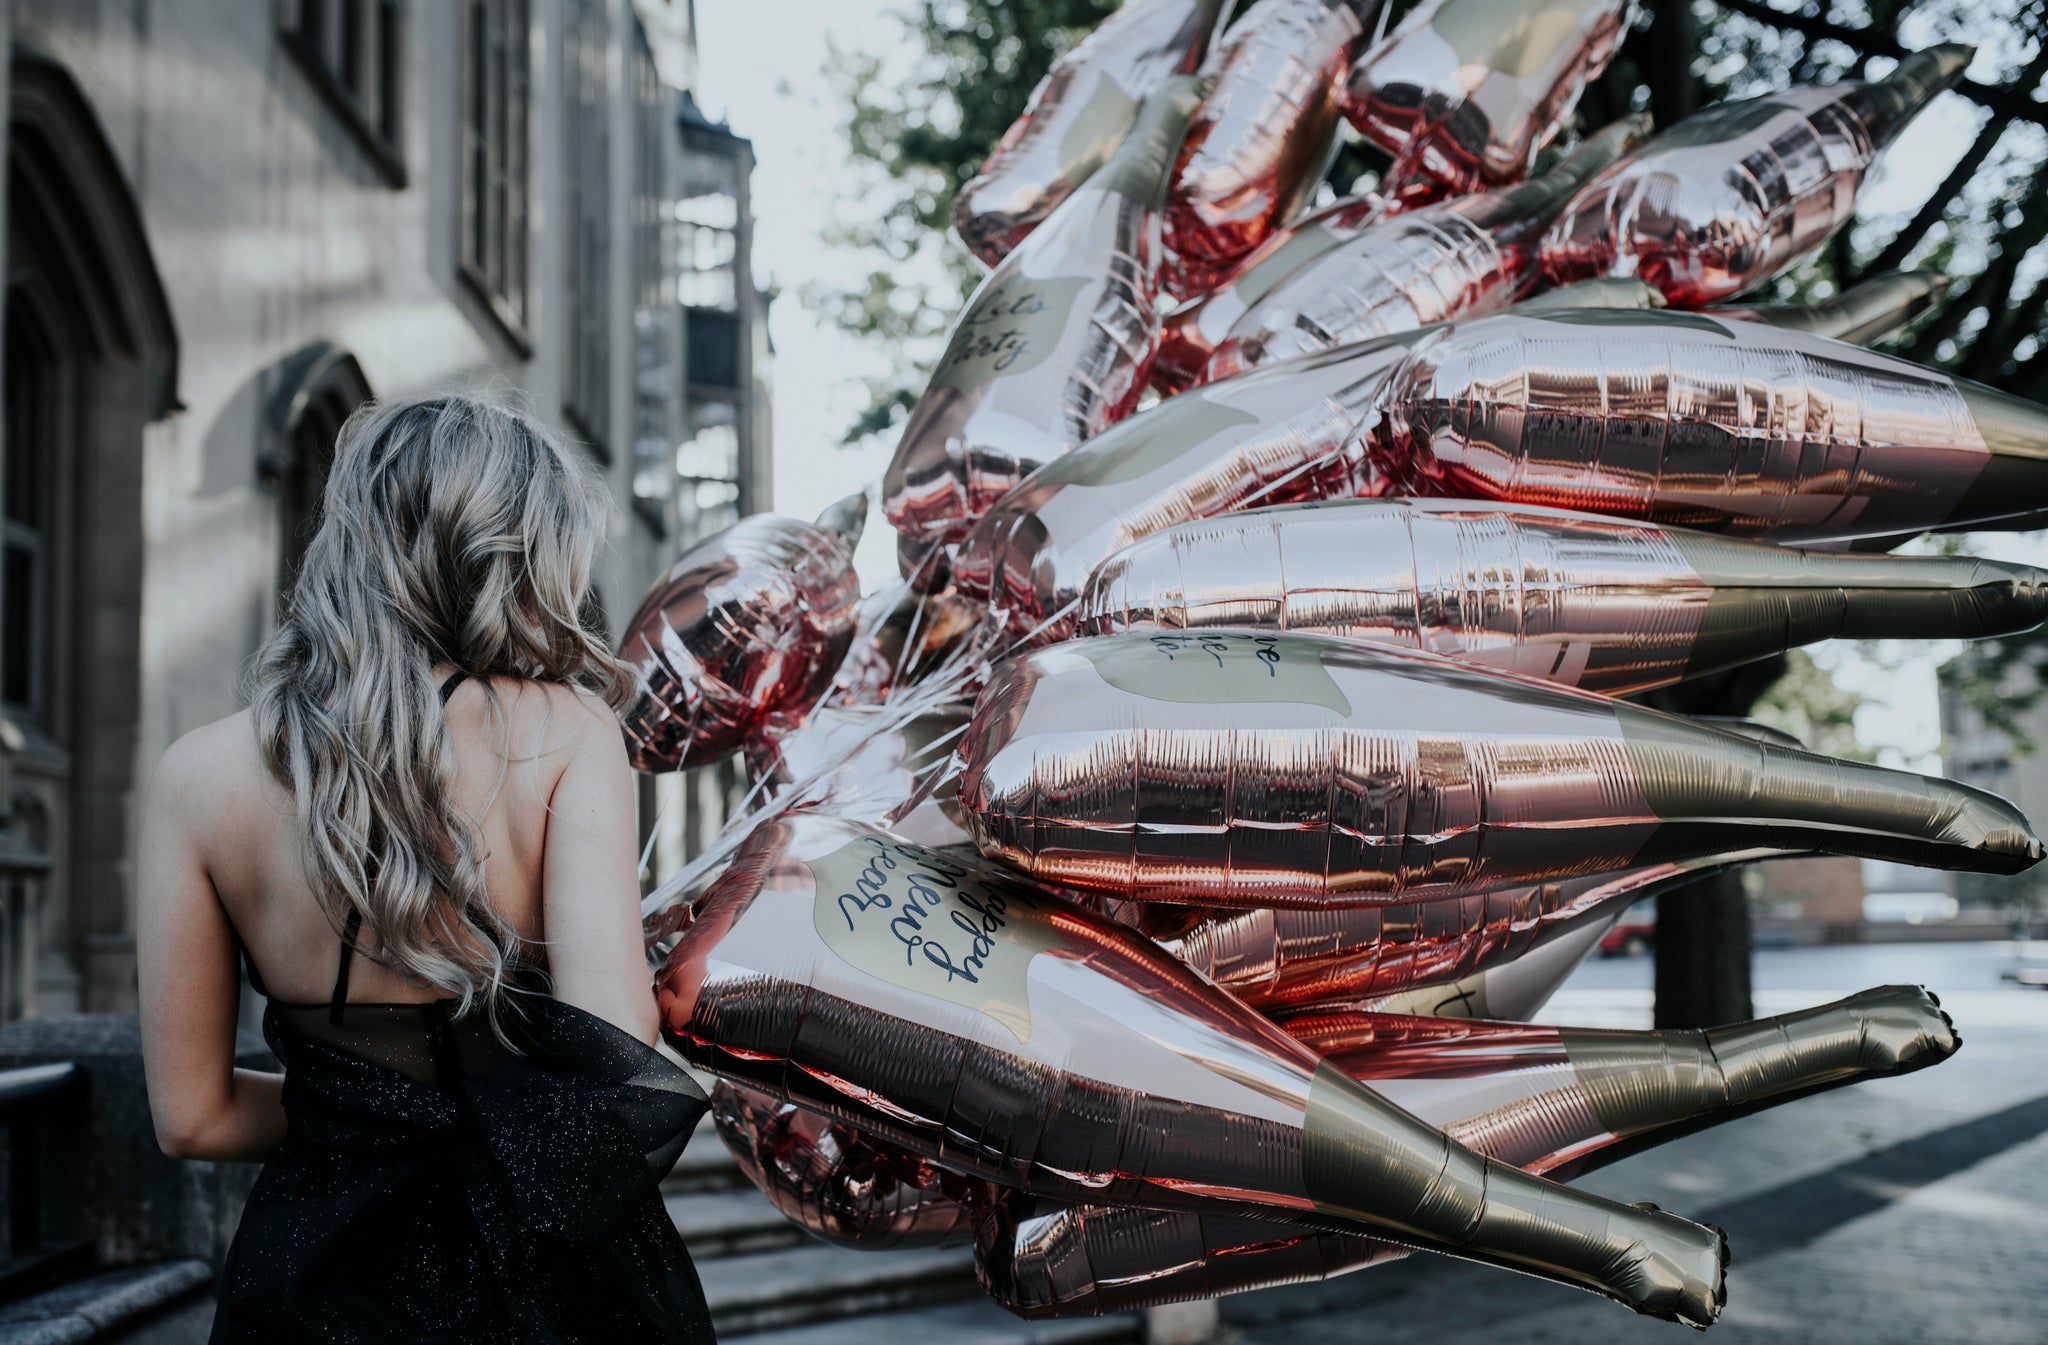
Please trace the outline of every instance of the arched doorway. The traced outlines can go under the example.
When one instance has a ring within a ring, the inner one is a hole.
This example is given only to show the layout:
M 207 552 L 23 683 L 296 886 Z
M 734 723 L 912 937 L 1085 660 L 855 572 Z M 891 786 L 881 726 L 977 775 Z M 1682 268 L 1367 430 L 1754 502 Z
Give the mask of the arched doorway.
M 262 474 L 278 498 L 279 557 L 277 575 L 280 600 L 287 595 L 320 517 L 320 506 L 340 429 L 351 414 L 374 394 L 356 358 L 330 342 L 318 340 L 278 364 L 279 383 L 270 403 L 269 426 L 271 445 L 261 460 Z
M 61 65 L 19 49 L 12 57 L 6 235 L 5 354 L 4 533 L 0 533 L 0 669 L 0 786 L 0 833 L 0 873 L 14 907 L 0 929 L 24 924 L 40 931 L 34 991 L 1 1010 L 126 1008 L 133 1000 L 133 923 L 125 876 L 139 712 L 143 431 L 175 406 L 177 338 L 135 201 L 89 102 Z M 26 829 L 8 828 L 9 817 L 40 818 L 41 854 L 30 853 Z M 23 966 L 25 949 L 5 950 Z

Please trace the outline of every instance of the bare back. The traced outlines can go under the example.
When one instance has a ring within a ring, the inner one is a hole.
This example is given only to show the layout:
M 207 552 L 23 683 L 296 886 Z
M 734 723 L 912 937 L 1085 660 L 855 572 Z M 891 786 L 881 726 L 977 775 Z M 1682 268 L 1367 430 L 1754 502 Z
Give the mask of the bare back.
M 581 791 L 563 791 L 564 777 L 593 755 L 592 737 L 617 739 L 616 722 L 602 704 L 559 686 L 501 678 L 456 686 L 445 709 L 455 753 L 454 805 L 479 831 L 489 898 L 495 911 L 526 939 L 530 959 L 548 962 L 547 864 L 552 828 L 576 825 L 550 806 L 559 796 L 577 798 Z M 198 759 L 191 764 L 211 802 L 195 815 L 192 839 L 220 902 L 271 994 L 291 1003 L 325 1002 L 335 981 L 340 937 L 309 887 L 293 797 L 268 769 L 250 715 L 245 712 L 198 731 L 184 742 Z M 379 961 L 368 931 L 360 937 L 347 997 L 353 1002 L 424 1002 L 444 992 L 407 981 Z M 624 871 L 587 873 L 585 881 L 611 885 L 615 902 L 636 896 L 628 854 Z M 579 837 L 552 838 L 572 847 Z M 624 776 L 623 759 L 610 775 Z

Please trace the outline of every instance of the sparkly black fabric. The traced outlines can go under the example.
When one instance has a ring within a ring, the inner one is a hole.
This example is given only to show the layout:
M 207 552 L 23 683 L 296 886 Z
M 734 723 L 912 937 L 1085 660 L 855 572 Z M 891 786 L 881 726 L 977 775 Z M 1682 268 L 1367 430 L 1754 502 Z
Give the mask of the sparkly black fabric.
M 335 982 L 327 1005 L 267 1003 L 264 1035 L 285 1069 L 286 1138 L 258 1177 L 221 1274 L 214 1345 L 585 1345 L 713 1342 L 714 1336 L 700 1282 L 657 1191 L 709 1104 L 689 1074 L 625 1031 L 549 996 L 543 972 L 519 966 L 503 1043 L 481 1017 L 454 1018 L 450 1003 L 354 1004 L 346 999 L 361 915 L 352 910 L 344 926 Z M 439 688 L 443 704 L 468 675 L 458 671 Z M 244 953 L 251 984 L 263 994 L 262 978 Z
M 220 1343 L 563 1343 L 711 1342 L 714 1338 L 699 1280 L 656 1189 L 707 1106 L 704 1096 L 684 1070 L 601 1019 L 541 994 L 529 994 L 508 1030 L 518 1049 L 508 1054 L 478 1019 L 452 1019 L 448 1005 L 350 1005 L 332 1022 L 328 1006 L 270 1005 L 264 1035 L 284 1065 L 288 1134 L 254 1188 L 224 1268 L 212 1341 Z

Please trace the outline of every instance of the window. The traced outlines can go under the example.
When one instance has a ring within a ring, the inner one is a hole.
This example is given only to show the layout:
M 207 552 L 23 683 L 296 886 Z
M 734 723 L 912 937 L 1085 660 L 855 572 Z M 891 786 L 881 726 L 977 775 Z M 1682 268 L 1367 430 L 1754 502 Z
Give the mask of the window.
M 466 0 L 464 11 L 462 213 L 461 261 L 464 277 L 477 290 L 523 354 L 529 347 L 525 329 L 528 311 L 529 99 L 529 0 Z
M 751 146 L 724 126 L 707 121 L 685 93 L 680 118 L 682 125 L 679 196 L 674 206 L 675 293 L 684 318 L 685 433 L 675 455 L 678 521 L 684 538 L 695 539 L 727 526 L 739 516 L 751 448 L 749 343 L 754 339 L 745 253 L 745 177 L 751 161 Z
M 565 414 L 601 458 L 610 458 L 610 228 L 609 37 L 605 0 L 569 0 L 564 58 L 568 192 Z
M 635 18 L 630 23 L 632 41 L 628 74 L 635 121 L 635 173 L 632 222 L 635 363 L 633 495 L 636 511 L 658 536 L 666 535 L 667 503 L 674 495 L 675 475 L 671 461 L 677 436 L 678 392 L 674 350 L 680 315 L 674 304 L 673 270 L 669 264 L 666 229 L 674 207 L 668 148 L 673 132 L 670 109 L 644 28 Z
M 682 537 L 695 541 L 735 523 L 739 516 L 741 460 L 741 404 L 737 398 L 692 396 L 688 412 L 688 434 L 676 451 L 673 467 L 679 482 L 678 515 Z
M 52 434 L 46 400 L 50 359 L 44 335 L 16 312 L 21 305 L 9 302 L 6 327 L 6 438 L 4 472 L 4 500 L 0 500 L 0 703 L 33 723 L 42 720 L 49 631 L 51 494 L 55 483 L 48 451 Z
M 393 187 L 403 187 L 407 181 L 400 150 L 402 0 L 284 0 L 279 33 L 287 49 L 364 148 L 374 165 Z

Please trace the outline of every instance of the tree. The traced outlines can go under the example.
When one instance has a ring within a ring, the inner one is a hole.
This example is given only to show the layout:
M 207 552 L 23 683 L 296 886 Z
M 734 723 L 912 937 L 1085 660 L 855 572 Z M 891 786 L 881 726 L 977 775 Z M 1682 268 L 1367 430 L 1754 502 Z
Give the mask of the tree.
M 854 161 L 865 170 L 878 211 L 857 223 L 826 230 L 826 242 L 870 252 L 876 260 L 862 288 L 851 291 L 812 290 L 803 297 L 847 330 L 893 349 L 900 375 L 871 387 L 871 405 L 848 430 L 848 443 L 889 427 L 913 404 L 944 335 L 983 271 L 950 230 L 953 200 L 1017 116 L 1052 63 L 1118 7 L 1117 0 L 918 0 L 898 17 L 921 58 L 908 82 L 896 80 L 889 62 L 875 54 L 835 52 L 827 74 L 849 109 L 844 127 Z

